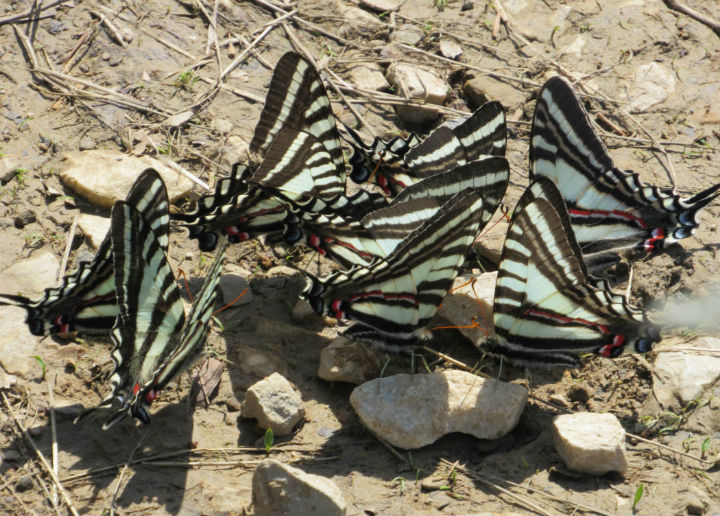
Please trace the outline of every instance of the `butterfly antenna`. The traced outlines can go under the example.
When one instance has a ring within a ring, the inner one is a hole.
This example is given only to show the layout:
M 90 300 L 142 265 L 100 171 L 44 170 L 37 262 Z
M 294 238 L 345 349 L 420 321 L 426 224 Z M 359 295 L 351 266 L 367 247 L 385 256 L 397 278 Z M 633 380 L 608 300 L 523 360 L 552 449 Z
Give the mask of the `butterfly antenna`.
M 212 316 L 214 316 L 220 312 L 232 306 L 242 297 L 248 292 L 248 288 L 245 288 L 234 300 L 217 310 L 212 313 Z
M 180 276 L 182 276 L 186 290 L 191 302 L 195 302 L 189 288 L 189 283 L 186 275 L 183 269 L 182 268 L 178 268 L 178 273 L 176 277 L 176 281 Z
M 370 175 L 368 179 L 367 183 L 371 184 L 374 180 L 376 174 L 383 162 L 384 157 L 385 153 L 385 150 L 384 150 L 380 152 L 380 158 L 374 169 Z

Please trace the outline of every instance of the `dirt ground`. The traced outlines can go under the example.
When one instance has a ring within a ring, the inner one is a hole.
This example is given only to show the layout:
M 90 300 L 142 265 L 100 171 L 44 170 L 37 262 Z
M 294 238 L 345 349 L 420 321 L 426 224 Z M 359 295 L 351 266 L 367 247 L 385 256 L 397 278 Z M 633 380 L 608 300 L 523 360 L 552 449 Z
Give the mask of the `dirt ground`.
M 341 77 L 356 60 L 423 62 L 448 81 L 453 91 L 449 107 L 471 111 L 462 84 L 472 77 L 485 78 L 487 95 L 506 105 L 509 133 L 508 157 L 512 171 L 508 202 L 512 205 L 527 183 L 529 121 L 540 84 L 552 74 L 570 74 L 598 91 L 587 105 L 619 167 L 637 170 L 646 181 L 669 186 L 664 162 L 672 162 L 678 191 L 686 195 L 720 181 L 720 37 L 709 28 L 657 0 L 557 1 L 505 0 L 507 24 L 499 24 L 494 2 L 449 0 L 444 8 L 431 0 L 407 0 L 396 14 L 373 14 L 379 26 L 364 21 L 355 25 L 343 20 L 343 10 L 321 1 L 220 1 L 214 30 L 209 27 L 215 1 L 75 0 L 73 6 L 46 9 L 35 23 L 4 21 L 32 7 L 33 1 L 6 1 L 0 11 L 0 152 L 19 157 L 23 171 L 0 187 L 0 268 L 44 249 L 62 255 L 68 230 L 77 213 L 103 214 L 65 188 L 58 179 L 63 153 L 91 143 L 100 149 L 166 155 L 210 183 L 230 170 L 232 156 L 228 144 L 233 135 L 250 142 L 275 61 L 293 47 L 287 32 L 277 23 L 226 78 L 225 87 L 206 96 L 219 72 L 262 33 L 278 12 L 299 10 L 287 24 L 309 52 Z M 652 358 L 589 359 L 581 370 L 546 372 L 502 369 L 503 380 L 527 378 L 533 396 L 515 431 L 494 442 L 454 433 L 399 460 L 364 429 L 347 400 L 353 387 L 317 379 L 318 353 L 336 334 L 333 328 L 294 322 L 290 315 L 302 285 L 300 277 L 267 273 L 288 255 L 256 240 L 230 248 L 226 262 L 251 271 L 252 302 L 219 314 L 225 330 L 213 329 L 207 346 L 229 361 L 217 395 L 208 409 L 190 407 L 188 375 L 169 387 L 153 405 L 151 426 L 138 426 L 126 421 L 105 432 L 94 418 L 73 426 L 79 404 L 95 405 L 109 389 L 104 377 L 111 368 L 109 339 L 39 342 L 36 351 L 47 367 L 1 391 L 45 457 L 53 455 L 47 382 L 54 378 L 59 477 L 78 513 L 159 514 L 235 514 L 250 511 L 251 478 L 255 465 L 267 455 L 261 444 L 264 433 L 238 413 L 247 386 L 276 370 L 296 384 L 306 405 L 305 422 L 293 436 L 277 439 L 270 456 L 335 480 L 346 498 L 349 514 L 584 513 L 615 514 L 719 514 L 720 474 L 713 461 L 697 460 L 708 437 L 707 459 L 720 453 L 720 398 L 711 396 L 677 414 L 661 409 L 652 393 Z M 635 264 L 632 298 L 647 305 L 707 294 L 720 269 L 717 227 L 720 205 L 716 203 L 703 212 L 700 231 L 669 252 Z M 651 441 L 628 439 L 629 468 L 625 475 L 587 476 L 567 470 L 554 450 L 549 429 L 558 409 L 545 402 L 569 397 L 568 410 L 616 413 L 626 430 Z M 52 481 L 3 404 L 0 415 L 0 513 L 54 514 Z M 672 71 L 676 88 L 666 100 L 630 117 L 627 110 L 639 66 L 657 62 Z M 346 96 L 378 135 L 426 133 L 433 127 L 408 127 L 387 105 L 350 91 Z M 447 331 L 430 344 L 434 348 L 496 376 L 499 366 L 479 353 L 455 331 Z M 170 263 L 182 264 L 197 286 L 211 255 L 202 258 L 184 229 L 171 232 Z M 457 37 L 464 53 L 452 64 L 407 48 L 382 50 L 401 29 L 419 34 L 415 47 L 437 56 L 439 39 Z M 66 75 L 33 74 L 16 30 L 31 37 L 40 66 Z M 357 123 L 346 104 L 331 90 L 334 110 L 346 124 Z M 720 3 L 690 0 L 688 5 L 717 20 Z M 194 106 L 198 111 L 188 123 L 173 128 L 165 119 Z M 95 252 L 86 239 L 78 239 L 69 258 L 71 269 L 84 252 Z M 386 374 L 411 370 L 410 357 L 393 356 Z M 13 218 L 31 208 L 38 220 L 18 230 Z M 97 18 L 106 16 L 126 40 L 123 47 Z M 501 223 L 485 239 L 501 244 L 505 228 Z M 215 32 L 219 43 L 234 37 L 234 43 L 216 48 L 207 38 Z M 450 367 L 426 354 L 430 369 Z M 648 136 L 661 141 L 664 154 L 653 148 Z M 310 259 L 301 251 L 290 259 Z M 69 513 L 60 500 L 58 514 Z M 632 506 L 642 484 L 642 497 Z

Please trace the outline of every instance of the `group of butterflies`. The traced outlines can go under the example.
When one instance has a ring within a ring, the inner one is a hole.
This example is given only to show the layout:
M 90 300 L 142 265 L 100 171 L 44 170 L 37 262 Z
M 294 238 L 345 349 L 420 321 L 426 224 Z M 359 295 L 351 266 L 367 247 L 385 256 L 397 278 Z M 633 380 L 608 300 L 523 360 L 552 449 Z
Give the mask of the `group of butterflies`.
M 105 429 L 128 414 L 149 423 L 149 406 L 162 388 L 203 350 L 227 244 L 267 235 L 283 239 L 287 245 L 302 243 L 340 264 L 340 268 L 322 279 L 306 273 L 307 283 L 303 295 L 317 313 L 355 322 L 343 335 L 390 349 L 411 349 L 429 334 L 426 328 L 457 275 L 472 244 L 501 204 L 509 179 L 504 111 L 500 102 L 488 102 L 463 121 L 442 125 L 422 141 L 415 135 L 367 144 L 348 127 L 346 143 L 352 147 L 350 179 L 359 187 L 347 182 L 341 136 L 322 80 L 312 65 L 300 55 L 289 51 L 278 62 L 250 148 L 259 164 L 235 166 L 230 177 L 219 180 L 213 194 L 200 198 L 193 212 L 169 215 L 166 187 L 154 169 L 141 174 L 126 199 L 113 207 L 111 229 L 91 263 L 84 263 L 38 301 L 7 294 L 3 303 L 24 306 L 32 334 L 112 331 L 114 368 L 111 392 L 99 405 L 113 410 Z M 578 366 L 580 354 L 594 353 L 613 358 L 628 348 L 645 353 L 660 339 L 660 328 L 599 277 L 622 257 L 636 258 L 691 235 L 697 227 L 697 212 L 720 194 L 720 183 L 687 199 L 641 182 L 637 174 L 615 168 L 571 85 L 559 76 L 546 81 L 538 97 L 531 132 L 530 159 L 531 182 L 513 211 L 498 270 L 494 304 L 495 337 L 485 344 L 487 350 L 521 364 Z M 202 250 L 217 253 L 189 316 L 185 317 L 180 291 L 167 261 L 169 219 L 173 218 L 187 228 Z

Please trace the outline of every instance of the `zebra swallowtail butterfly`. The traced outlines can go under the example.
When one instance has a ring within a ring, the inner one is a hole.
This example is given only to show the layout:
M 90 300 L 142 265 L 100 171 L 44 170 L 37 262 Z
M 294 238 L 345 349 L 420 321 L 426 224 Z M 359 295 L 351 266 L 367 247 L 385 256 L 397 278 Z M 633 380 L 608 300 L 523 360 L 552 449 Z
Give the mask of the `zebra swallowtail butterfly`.
M 477 236 L 485 217 L 482 195 L 472 191 L 454 196 L 431 218 L 399 244 L 386 258 L 369 265 L 355 267 L 347 271 L 339 271 L 321 279 L 309 276 L 303 295 L 317 313 L 354 321 L 354 325 L 344 332 L 345 336 L 388 348 L 405 348 L 417 345 L 426 334 L 425 328 L 452 284 L 470 246 Z
M 7 302 L 0 300 L 0 304 L 11 304 L 27 309 L 26 321 L 32 335 L 42 336 L 50 334 L 66 334 L 72 332 L 103 332 L 111 329 L 118 314 L 113 268 L 111 236 L 109 232 L 101 244 L 92 261 L 81 263 L 78 269 L 64 277 L 60 286 L 46 289 L 43 297 L 35 301 L 23 296 L 9 295 L 1 295 Z M 156 235 L 160 246 L 166 251 L 168 244 L 168 198 L 164 183 L 158 173 L 152 169 L 148 169 L 140 174 L 126 198 L 126 202 L 140 212 Z
M 221 238 L 215 258 L 206 276 L 205 283 L 196 297 L 189 315 L 185 317 L 183 302 L 173 273 L 167 261 L 166 249 L 160 242 L 159 235 L 141 213 L 128 203 L 119 202 L 113 207 L 111 232 L 114 261 L 114 273 L 119 309 L 119 313 L 112 334 L 115 347 L 112 354 L 115 366 L 111 379 L 111 392 L 97 407 L 86 412 L 80 418 L 101 407 L 109 407 L 113 413 L 103 426 L 105 430 L 129 414 L 145 423 L 150 423 L 149 406 L 167 383 L 189 366 L 200 352 L 208 331 L 227 243 L 227 238 Z M 166 232 L 163 236 L 167 241 L 167 226 L 163 226 Z
M 586 111 L 569 83 L 561 77 L 553 77 L 546 82 L 539 95 L 532 124 L 530 153 L 531 175 L 549 177 L 556 183 L 567 205 L 575 235 L 591 271 L 598 272 L 617 263 L 620 254 L 637 255 L 663 248 L 665 244 L 674 242 L 692 235 L 698 226 L 697 212 L 720 194 L 720 184 L 708 188 L 688 198 L 682 198 L 669 189 L 663 189 L 643 183 L 636 173 L 617 169 L 609 155 L 605 146 L 593 129 Z
M 507 134 L 504 110 L 500 103 L 493 101 L 485 104 L 478 109 L 468 118 L 453 127 L 449 124 L 441 126 L 434 131 L 424 140 L 410 147 L 411 140 L 406 141 L 394 139 L 387 143 L 377 139 L 369 146 L 365 145 L 356 133 L 348 131 L 357 143 L 353 145 L 354 153 L 350 161 L 352 168 L 351 179 L 357 183 L 364 183 L 373 176 L 376 183 L 387 195 L 393 197 L 405 188 L 422 179 L 467 163 L 483 156 L 505 156 Z
M 608 357 L 616 357 L 628 347 L 638 352 L 650 351 L 653 343 L 660 341 L 659 328 L 651 322 L 643 311 L 628 303 L 624 296 L 612 293 L 606 283 L 590 277 L 579 246 L 574 236 L 563 198 L 554 183 L 546 177 L 537 177 L 523 195 L 515 209 L 507 234 L 499 267 L 494 300 L 494 321 L 496 341 L 488 344 L 489 351 L 506 356 L 518 364 L 580 366 L 579 354 L 595 353 Z

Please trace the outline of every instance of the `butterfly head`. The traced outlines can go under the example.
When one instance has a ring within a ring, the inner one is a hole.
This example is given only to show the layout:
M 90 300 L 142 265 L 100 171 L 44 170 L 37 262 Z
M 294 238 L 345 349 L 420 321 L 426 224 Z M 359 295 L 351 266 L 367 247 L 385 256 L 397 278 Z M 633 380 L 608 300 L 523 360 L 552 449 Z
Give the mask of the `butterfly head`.
M 315 277 L 307 273 L 304 273 L 306 277 L 306 285 L 301 295 L 305 300 L 306 298 L 315 312 L 321 315 L 323 314 L 324 302 L 322 296 L 325 290 L 324 285 Z

